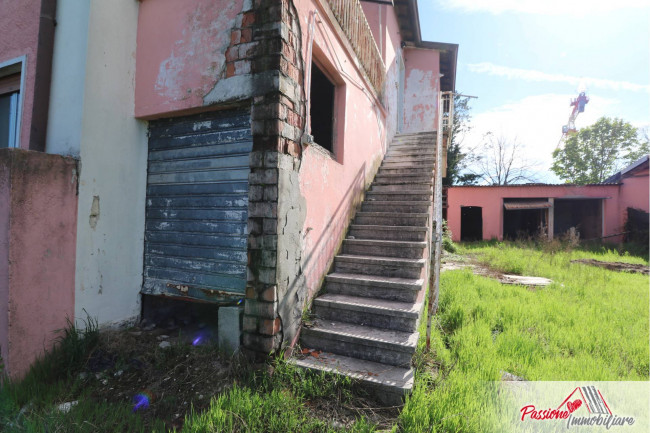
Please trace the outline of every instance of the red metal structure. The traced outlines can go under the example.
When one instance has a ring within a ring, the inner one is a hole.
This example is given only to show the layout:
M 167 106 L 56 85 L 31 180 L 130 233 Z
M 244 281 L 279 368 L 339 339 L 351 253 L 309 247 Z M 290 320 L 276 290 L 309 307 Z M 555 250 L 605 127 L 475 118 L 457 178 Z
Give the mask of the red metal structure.
M 584 112 L 585 106 L 589 101 L 585 91 L 581 91 L 578 96 L 578 97 L 571 100 L 570 105 L 572 107 L 572 111 L 569 117 L 568 123 L 562 127 L 562 135 L 557 147 L 558 149 L 562 143 L 566 140 L 567 135 L 577 132 L 575 125 L 575 121 L 580 113 Z

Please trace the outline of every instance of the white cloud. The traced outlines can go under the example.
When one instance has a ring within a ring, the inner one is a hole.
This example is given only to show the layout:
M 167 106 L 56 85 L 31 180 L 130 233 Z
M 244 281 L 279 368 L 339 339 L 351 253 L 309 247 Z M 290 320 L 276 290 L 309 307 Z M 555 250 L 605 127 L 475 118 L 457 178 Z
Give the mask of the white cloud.
M 650 7 L 648 0 L 619 0 L 615 1 L 607 0 L 542 0 L 446 0 L 438 3 L 443 7 L 450 9 L 458 9 L 468 12 L 486 12 L 497 14 L 508 12 L 553 15 L 576 15 L 580 16 L 592 13 L 597 13 L 608 12 L 621 9 L 636 8 L 646 8 Z
M 530 162 L 539 162 L 539 180 L 545 182 L 557 182 L 558 180 L 550 171 L 553 151 L 557 146 L 562 134 L 562 126 L 566 124 L 571 110 L 569 103 L 571 98 L 576 95 L 564 94 L 544 94 L 527 97 L 515 102 L 509 103 L 483 113 L 473 113 L 471 121 L 472 130 L 464 137 L 463 144 L 468 147 L 480 144 L 483 136 L 487 131 L 512 139 L 516 138 L 524 147 L 526 159 Z M 593 124 L 599 118 L 610 113 L 612 107 L 620 102 L 616 100 L 592 95 L 584 113 L 581 113 L 576 121 L 577 129 Z
M 633 83 L 625 81 L 618 81 L 587 77 L 579 77 L 561 74 L 551 74 L 534 70 L 514 68 L 498 65 L 488 62 L 482 62 L 480 63 L 468 64 L 468 69 L 472 72 L 504 77 L 511 79 L 517 79 L 536 82 L 561 82 L 577 86 L 583 83 L 589 88 L 598 88 L 619 91 L 624 90 L 637 92 L 642 91 L 650 93 L 650 85 L 645 85 Z

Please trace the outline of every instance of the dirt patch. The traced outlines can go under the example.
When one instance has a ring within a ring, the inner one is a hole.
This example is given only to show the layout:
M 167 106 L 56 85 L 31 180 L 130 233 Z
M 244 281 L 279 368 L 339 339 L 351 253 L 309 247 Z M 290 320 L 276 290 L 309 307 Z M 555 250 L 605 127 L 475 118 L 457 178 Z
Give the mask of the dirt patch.
M 505 274 L 486 265 L 479 262 L 471 256 L 465 257 L 454 254 L 449 254 L 444 256 L 441 265 L 441 271 L 464 269 L 470 269 L 474 274 L 498 280 L 501 284 L 519 285 L 526 286 L 532 289 L 539 287 L 544 287 L 551 284 L 552 280 L 546 278 L 540 277 L 523 276 L 511 274 Z
M 650 271 L 649 267 L 645 265 L 633 264 L 618 262 L 610 262 L 600 261 L 592 259 L 580 259 L 576 260 L 572 260 L 571 263 L 578 263 L 585 264 L 593 266 L 601 267 L 609 270 L 621 272 L 640 273 L 646 275 L 650 275 Z
M 142 325 L 123 330 L 104 331 L 100 335 L 100 342 L 88 357 L 84 368 L 77 373 L 83 397 L 99 402 L 107 402 L 131 405 L 150 428 L 159 420 L 163 421 L 168 429 L 181 431 L 186 415 L 203 412 L 209 408 L 211 400 L 228 391 L 233 385 L 250 386 L 253 373 L 275 375 L 274 369 L 270 364 L 252 365 L 242 357 L 231 357 L 219 351 L 216 344 L 216 333 L 208 326 L 158 327 Z M 383 407 L 361 391 L 357 393 L 355 389 L 347 398 L 336 396 L 305 398 L 305 406 L 312 417 L 322 420 L 334 429 L 345 429 L 351 426 L 363 416 L 380 429 L 391 429 L 399 415 L 399 408 Z M 73 399 L 82 397 L 78 394 Z
M 207 328 L 182 329 L 174 328 L 157 328 L 151 326 L 143 328 L 137 327 L 127 330 L 102 332 L 98 347 L 90 354 L 85 369 L 78 375 L 85 389 L 94 400 L 107 402 L 128 403 L 146 420 L 163 420 L 168 428 L 181 428 L 185 415 L 193 409 L 198 412 L 208 408 L 211 398 L 230 388 L 235 381 L 241 361 L 227 356 L 218 351 L 213 333 Z

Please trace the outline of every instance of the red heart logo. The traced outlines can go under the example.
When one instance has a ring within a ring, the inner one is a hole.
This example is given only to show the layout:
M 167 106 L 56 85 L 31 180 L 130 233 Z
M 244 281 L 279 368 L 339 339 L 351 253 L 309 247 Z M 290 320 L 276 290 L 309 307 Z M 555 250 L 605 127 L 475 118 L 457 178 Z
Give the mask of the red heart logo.
M 569 412 L 569 413 L 573 413 L 575 411 L 582 405 L 582 401 L 579 399 L 576 400 L 571 402 L 568 402 L 567 404 L 567 408 Z

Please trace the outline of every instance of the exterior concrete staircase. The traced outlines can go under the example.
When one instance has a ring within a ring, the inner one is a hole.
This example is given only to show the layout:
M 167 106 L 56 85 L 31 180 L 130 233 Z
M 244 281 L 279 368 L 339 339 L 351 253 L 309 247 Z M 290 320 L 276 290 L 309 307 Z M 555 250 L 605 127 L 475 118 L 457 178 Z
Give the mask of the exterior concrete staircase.
M 332 272 L 325 277 L 324 290 L 312 303 L 313 323 L 304 323 L 301 334 L 301 344 L 303 351 L 294 362 L 302 367 L 348 375 L 361 380 L 366 386 L 375 389 L 375 393 L 385 404 L 398 405 L 413 387 L 413 372 L 411 361 L 417 345 L 419 334 L 417 330 L 423 307 L 429 268 L 429 255 L 435 158 L 435 131 L 416 134 L 404 134 L 396 136 L 364 200 L 349 229 L 340 254 L 335 257 Z

